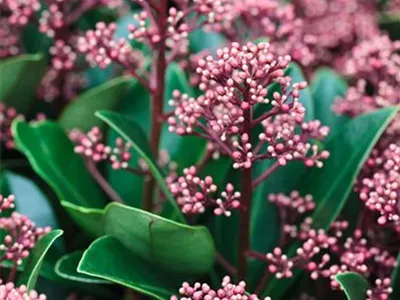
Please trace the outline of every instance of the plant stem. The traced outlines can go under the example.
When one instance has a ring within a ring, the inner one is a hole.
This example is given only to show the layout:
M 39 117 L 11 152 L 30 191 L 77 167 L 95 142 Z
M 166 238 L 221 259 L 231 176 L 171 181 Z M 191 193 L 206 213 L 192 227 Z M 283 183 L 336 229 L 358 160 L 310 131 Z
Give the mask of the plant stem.
M 246 168 L 242 170 L 242 175 L 241 200 L 241 204 L 239 228 L 239 235 L 238 258 L 238 275 L 240 280 L 246 279 L 248 267 L 247 263 L 247 259 L 245 255 L 247 251 L 250 247 L 250 215 L 251 211 L 252 189 L 252 168 Z M 247 110 L 244 114 L 245 121 L 243 123 L 244 128 L 244 132 L 250 137 L 251 136 L 252 110 Z
M 276 162 L 272 165 L 266 170 L 256 179 L 254 181 L 252 184 L 253 189 L 254 189 L 263 181 L 268 177 L 276 170 L 280 167 L 280 164 L 277 162 Z
M 232 276 L 236 276 L 237 275 L 237 271 L 234 266 L 233 266 L 218 252 L 216 252 L 216 256 L 215 256 L 217 263 L 221 265 L 225 270 L 226 271 Z
M 152 70 L 150 85 L 153 92 L 152 103 L 151 124 L 150 147 L 155 159 L 157 160 L 162 126 L 163 106 L 163 102 L 165 86 L 165 76 L 167 64 L 166 61 L 166 47 L 165 43 L 167 23 L 167 0 L 160 0 L 157 18 L 157 25 L 160 38 L 156 55 L 156 62 L 155 66 Z M 155 180 L 152 175 L 149 180 L 145 184 L 144 193 L 143 210 L 152 211 L 153 201 L 153 197 L 155 186 Z
M 94 162 L 90 161 L 87 162 L 87 167 L 92 176 L 102 189 L 112 201 L 120 203 L 124 203 L 122 199 L 119 196 L 109 184 L 107 181 L 98 170 Z

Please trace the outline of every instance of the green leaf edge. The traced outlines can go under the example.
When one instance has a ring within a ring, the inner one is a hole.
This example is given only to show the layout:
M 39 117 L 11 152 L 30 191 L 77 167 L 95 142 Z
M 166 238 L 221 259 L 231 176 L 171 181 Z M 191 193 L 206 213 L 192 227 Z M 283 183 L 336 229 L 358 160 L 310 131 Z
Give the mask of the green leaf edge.
M 121 114 L 105 111 L 96 111 L 95 115 L 109 125 L 113 129 L 122 136 L 125 140 L 129 142 L 132 146 L 147 163 L 161 189 L 165 195 L 168 201 L 174 209 L 176 213 L 176 215 L 182 223 L 187 223 L 178 206 L 167 187 L 161 171 L 154 163 L 152 159 L 148 157 L 148 155 L 139 147 L 136 144 L 124 131 L 120 130 L 118 126 L 113 123 L 115 122 L 110 121 L 107 115 L 121 116 Z
M 110 282 L 105 280 L 95 278 L 91 279 L 89 278 L 85 279 L 76 277 L 75 276 L 64 273 L 60 270 L 62 263 L 65 261 L 72 255 L 80 251 L 75 251 L 62 256 L 60 259 L 58 259 L 54 267 L 54 270 L 56 274 L 62 278 L 83 283 L 100 284 L 110 284 Z
M 363 300 L 366 292 L 369 286 L 369 284 L 360 274 L 353 272 L 348 272 L 344 273 L 341 273 L 334 276 L 334 280 L 339 283 L 339 284 L 343 290 L 348 300 Z M 352 277 L 356 277 L 358 281 L 359 279 L 360 284 L 364 284 L 365 285 L 365 289 L 362 294 L 361 297 L 354 297 L 354 295 L 350 293 L 348 289 L 347 288 L 346 281 L 349 276 Z
M 102 276 L 100 276 L 84 270 L 83 267 L 84 262 L 89 252 L 92 248 L 96 246 L 96 243 L 104 239 L 107 239 L 113 236 L 106 235 L 97 239 L 89 245 L 89 247 L 85 250 L 79 263 L 77 269 L 78 272 L 86 275 L 95 277 L 100 278 L 105 278 Z M 110 281 L 120 285 L 123 286 L 127 287 L 131 289 L 160 300 L 165 300 L 165 298 L 160 297 L 157 295 L 153 293 L 143 289 L 142 288 L 134 287 L 121 281 L 113 279 L 109 279 Z
M 99 86 L 92 88 L 88 90 L 74 99 L 72 103 L 65 108 L 59 117 L 57 121 L 57 122 L 62 128 L 66 129 L 66 127 L 64 123 L 65 116 L 69 114 L 70 110 L 74 109 L 78 104 L 80 99 L 85 98 L 89 98 L 95 96 L 95 95 L 103 92 L 108 89 L 112 88 L 120 84 L 127 83 L 131 83 L 133 84 L 137 81 L 131 77 L 125 76 L 121 76 L 116 78 L 115 78 L 108 81 L 104 83 Z
M 24 270 L 21 275 L 19 279 L 19 283 L 21 284 L 25 284 L 27 288 L 28 291 L 34 288 L 36 281 L 37 277 L 34 276 L 38 271 L 41 267 L 45 256 L 50 248 L 53 244 L 56 239 L 63 235 L 63 230 L 57 229 L 50 232 L 41 238 L 38 242 L 35 247 L 45 238 L 48 237 L 50 238 L 49 242 L 46 246 L 44 250 L 39 257 L 39 261 L 35 264 L 33 269 L 27 273 L 29 271 L 27 271 L 31 261 L 29 260 L 28 260 Z

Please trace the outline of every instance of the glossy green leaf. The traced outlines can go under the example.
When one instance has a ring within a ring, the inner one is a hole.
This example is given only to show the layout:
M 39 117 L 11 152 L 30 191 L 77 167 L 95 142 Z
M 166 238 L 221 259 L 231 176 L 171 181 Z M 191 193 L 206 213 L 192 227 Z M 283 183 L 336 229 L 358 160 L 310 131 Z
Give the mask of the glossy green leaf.
M 26 155 L 36 173 L 52 187 L 59 198 L 74 204 L 89 207 L 99 208 L 104 206 L 105 200 L 99 189 L 93 180 L 86 167 L 82 158 L 73 152 L 73 145 L 59 125 L 51 121 L 39 122 L 32 125 L 22 121 L 17 121 L 13 123 L 12 130 L 14 135 L 17 148 Z
M 41 238 L 37 243 L 34 248 L 31 252 L 23 271 L 19 278 L 19 283 L 26 285 L 28 290 L 30 290 L 34 288 L 39 275 L 39 272 L 44 260 L 46 255 L 50 248 L 56 240 L 58 238 L 63 234 L 63 230 L 53 230 Z
M 46 197 L 36 184 L 34 182 L 27 178 L 10 171 L 6 172 L 4 172 L 4 176 L 7 181 L 9 192 L 8 194 L 14 194 L 16 197 L 16 210 L 20 213 L 28 217 L 38 226 L 44 227 L 49 226 L 56 229 L 58 225 L 57 219 Z
M 400 13 L 383 13 L 382 15 L 381 13 L 379 20 L 379 24 L 380 28 L 388 32 L 391 39 L 394 40 L 399 40 L 400 38 Z
M 100 279 L 77 272 L 78 265 L 83 255 L 83 251 L 76 251 L 71 253 L 70 253 L 63 256 L 58 260 L 55 266 L 55 270 L 56 274 L 65 279 L 84 283 L 95 284 L 106 284 L 110 282 Z
M 331 138 L 326 146 L 331 155 L 325 163 L 323 168 L 312 168 L 300 182 L 296 189 L 303 195 L 308 194 L 312 195 L 316 204 L 316 208 L 311 216 L 315 228 L 328 229 L 331 223 L 337 218 L 344 206 L 352 189 L 357 175 L 365 161 L 369 155 L 373 147 L 389 123 L 398 112 L 398 108 L 392 107 L 379 110 L 379 111 L 361 116 L 352 120 L 343 127 L 338 134 Z M 269 295 L 275 299 L 282 299 L 285 292 L 289 289 L 296 279 L 300 272 L 297 270 L 292 278 L 279 280 L 275 278 L 271 279 L 264 294 Z M 299 245 L 293 245 L 288 252 L 289 256 L 293 255 Z
M 0 101 L 7 104 L 8 106 L 16 108 L 17 111 L 21 113 L 26 113 L 29 109 L 32 101 L 34 100 L 36 88 L 39 84 L 42 76 L 45 70 L 45 60 L 41 54 L 36 54 L 32 55 L 23 55 L 1 61 L 0 64 Z
M 206 147 L 206 142 L 204 139 L 194 136 L 180 136 L 175 133 L 170 133 L 168 130 L 168 124 L 165 124 L 162 131 L 160 148 L 168 151 L 172 161 L 176 162 L 179 170 L 181 170 L 186 167 L 193 165 L 200 159 L 202 154 Z M 166 77 L 166 87 L 164 97 L 164 111 L 168 112 L 172 111 L 173 107 L 169 106 L 168 101 L 173 98 L 173 91 L 176 90 L 194 97 L 195 93 L 182 69 L 176 62 L 168 66 Z
M 139 154 L 147 164 L 156 181 L 166 197 L 170 205 L 173 209 L 178 221 L 185 222 L 185 220 L 175 200 L 169 191 L 166 185 L 162 172 L 158 167 L 155 162 L 149 147 L 146 136 L 134 120 L 126 116 L 119 114 L 110 112 L 106 112 L 97 112 L 96 115 L 122 136 L 127 141 L 131 144 L 135 151 L 139 153 Z
M 134 255 L 122 242 L 115 238 L 110 236 L 105 236 L 94 241 L 84 253 L 78 267 L 78 272 L 91 276 L 101 278 L 129 288 L 149 296 L 153 298 L 165 300 L 169 299 L 172 294 L 176 292 L 176 287 L 180 286 L 178 282 L 171 282 L 172 276 L 167 273 L 163 273 L 155 266 Z
M 189 46 L 190 52 L 195 53 L 201 52 L 201 51 L 205 50 L 209 51 L 214 52 L 221 47 L 226 43 L 226 39 L 220 34 L 215 32 L 205 32 L 202 28 L 194 31 L 189 34 Z
M 105 124 L 94 115 L 97 110 L 115 110 L 118 106 L 122 94 L 128 87 L 136 82 L 132 77 L 119 77 L 109 81 L 82 94 L 71 102 L 65 109 L 59 119 L 59 123 L 66 131 L 77 128 L 85 132 L 89 130 L 94 126 L 101 126 Z
M 158 267 L 167 270 L 189 274 L 197 274 L 207 272 L 212 266 L 214 258 L 214 244 L 211 235 L 205 227 L 196 227 L 180 224 L 145 211 L 120 204 L 114 203 L 108 204 L 104 210 L 98 210 L 82 208 L 66 203 L 62 204 L 69 210 L 73 210 L 76 218 L 83 220 L 84 225 L 89 223 L 95 236 L 108 235 L 113 236 L 122 242 L 134 253 L 144 259 L 157 264 Z
M 62 201 L 61 203 L 62 205 L 73 219 L 92 237 L 97 237 L 103 235 L 105 231 L 104 216 L 104 210 L 102 209 L 89 208 L 72 204 L 71 202 Z
M 399 253 L 397 257 L 397 265 L 392 274 L 391 279 L 392 286 L 393 290 L 392 295 L 391 295 L 393 299 L 399 299 L 400 297 L 400 250 Z
M 119 111 L 127 115 L 135 121 L 141 128 L 144 132 L 146 136 L 149 136 L 150 128 L 150 96 L 147 90 L 137 82 L 133 86 L 129 88 L 121 101 Z M 107 177 L 109 182 L 113 188 L 128 205 L 135 207 L 141 207 L 143 198 L 144 176 L 133 174 L 124 170 L 116 170 L 112 169 L 112 166 L 107 166 Z M 140 168 L 139 164 L 140 156 L 132 147 L 129 151 L 132 157 L 129 163 L 131 167 Z M 111 128 L 109 131 L 107 139 L 109 144 L 111 145 L 115 143 L 115 139 L 120 136 L 116 131 Z
M 366 292 L 369 288 L 369 284 L 364 277 L 357 273 L 351 272 L 342 273 L 335 276 L 334 278 L 340 285 L 346 295 L 348 300 L 364 300 L 366 296 Z
M 314 102 L 315 115 L 315 119 L 320 120 L 322 124 L 330 127 L 330 135 L 334 135 L 349 119 L 348 117 L 338 115 L 338 114 L 332 111 L 332 106 L 337 99 L 344 96 L 347 90 L 347 84 L 343 78 L 336 74 L 333 70 L 327 68 L 323 68 L 317 71 L 311 83 L 311 90 Z

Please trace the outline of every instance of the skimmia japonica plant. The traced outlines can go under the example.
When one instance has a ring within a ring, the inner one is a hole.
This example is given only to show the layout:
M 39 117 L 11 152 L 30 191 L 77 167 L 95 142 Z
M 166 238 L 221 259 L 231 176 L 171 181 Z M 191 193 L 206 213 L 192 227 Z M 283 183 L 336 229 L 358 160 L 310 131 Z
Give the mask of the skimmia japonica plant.
M 0 164 L 0 299 L 153 299 L 308 300 L 315 299 L 400 300 L 400 2 L 395 0 L 214 0 L 0 0 Z

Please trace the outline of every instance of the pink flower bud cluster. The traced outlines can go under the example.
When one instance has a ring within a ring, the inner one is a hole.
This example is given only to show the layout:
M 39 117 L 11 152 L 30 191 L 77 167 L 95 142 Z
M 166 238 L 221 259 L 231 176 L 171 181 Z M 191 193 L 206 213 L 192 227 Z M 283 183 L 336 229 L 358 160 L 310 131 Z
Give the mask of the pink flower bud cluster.
M 221 286 L 218 290 L 213 290 L 209 285 L 196 282 L 192 287 L 188 282 L 184 282 L 179 290 L 180 296 L 171 296 L 170 300 L 217 300 L 221 299 L 228 300 L 259 300 L 258 296 L 254 294 L 250 294 L 246 292 L 246 284 L 243 280 L 236 285 L 231 283 L 231 279 L 229 276 L 225 276 L 222 281 Z M 270 296 L 263 299 L 266 300 L 271 300 Z
M 354 46 L 361 41 L 379 33 L 379 29 L 376 21 L 377 15 L 376 9 L 374 1 L 366 0 L 354 0 L 350 1 L 336 0 L 299 0 L 293 2 L 298 17 L 302 19 L 303 23 L 304 41 L 312 47 L 312 51 L 316 56 L 312 64 L 322 63 L 332 65 L 336 65 L 339 71 L 341 68 L 341 58 Z
M 73 67 L 76 60 L 77 56 L 73 49 L 70 45 L 66 44 L 64 40 L 56 40 L 54 44 L 50 49 L 49 51 L 52 57 L 52 67 L 56 70 L 71 70 Z
M 390 294 L 391 294 L 393 290 L 391 286 L 391 279 L 389 278 L 385 278 L 383 279 L 376 279 L 375 281 L 375 285 L 372 289 L 368 289 L 367 292 L 367 296 L 366 300 L 386 300 L 390 299 Z
M 370 176 L 362 177 L 358 188 L 361 201 L 364 201 L 367 208 L 373 211 L 377 211 L 380 215 L 378 219 L 378 224 L 385 224 L 388 222 L 392 222 L 397 225 L 400 224 L 400 145 L 390 144 L 388 148 L 384 150 L 381 154 L 375 150 L 367 162 L 367 167 L 375 171 Z
M 220 215 L 231 216 L 231 209 L 238 209 L 240 206 L 240 193 L 234 190 L 234 186 L 229 183 L 226 185 L 225 192 L 224 190 L 216 200 L 213 196 L 217 191 L 217 187 L 214 183 L 212 177 L 207 176 L 203 179 L 197 176 L 197 170 L 195 166 L 183 169 L 184 175 L 177 178 L 168 185 L 170 191 L 176 198 L 178 204 L 184 214 L 200 214 L 205 212 L 206 207 L 214 207 L 213 211 L 215 215 Z
M 7 19 L 0 18 L 0 58 L 4 58 L 17 55 L 20 51 L 20 30 L 15 26 L 11 25 Z
M 294 223 L 297 217 L 315 209 L 315 204 L 311 195 L 305 195 L 304 197 L 300 196 L 299 191 L 292 191 L 289 195 L 281 194 L 283 193 L 275 194 L 268 194 L 268 200 L 273 203 L 279 208 L 285 210 L 285 215 L 290 216 L 293 221 L 289 223 Z
M 387 2 L 386 12 L 392 14 L 396 14 L 400 13 L 400 0 L 392 0 Z
M 8 15 L 7 17 L 10 24 L 19 26 L 23 26 L 27 25 L 32 16 L 40 9 L 41 5 L 39 0 L 0 0 L 0 8 L 6 11 Z M 1 17 L 5 17 L 4 15 Z
M 34 290 L 32 290 L 28 291 L 26 286 L 24 285 L 18 286 L 20 287 L 15 287 L 14 283 L 10 282 L 4 283 L 4 285 L 0 279 L 0 299 L 3 300 L 45 300 L 48 298 L 43 294 L 39 294 Z
M 0 143 L 4 143 L 5 147 L 9 149 L 15 148 L 14 147 L 14 142 L 11 130 L 11 126 L 12 122 L 16 119 L 24 119 L 23 115 L 17 113 L 16 109 L 11 107 L 7 107 L 4 103 L 0 103 Z
M 180 135 L 195 135 L 200 136 L 214 143 L 224 155 L 228 155 L 234 160 L 233 168 L 250 168 L 254 161 L 264 159 L 277 159 L 281 165 L 285 165 L 288 160 L 303 160 L 307 166 L 322 166 L 322 160 L 328 157 L 327 151 L 319 152 L 318 146 L 310 144 L 309 139 L 323 139 L 330 131 L 318 121 L 304 122 L 305 109 L 299 101 L 300 91 L 306 87 L 306 82 L 291 84 L 291 78 L 283 75 L 291 60 L 290 56 L 278 56 L 271 52 L 269 43 L 247 44 L 242 46 L 233 42 L 231 46 L 217 50 L 217 57 L 208 56 L 200 60 L 197 71 L 200 77 L 199 88 L 205 93 L 197 98 L 175 91 L 169 104 L 175 107 L 174 114 L 168 118 L 169 130 Z M 249 116 L 256 105 L 261 105 L 271 103 L 272 109 L 254 120 L 250 120 Z M 257 126 L 261 123 L 264 128 L 264 133 L 260 134 L 257 141 L 252 141 L 248 131 Z M 268 99 L 268 85 L 275 83 L 281 87 L 282 93 L 275 92 L 272 99 Z M 265 143 L 267 147 L 267 153 L 262 153 Z M 301 133 L 296 132 L 300 127 Z
M 0 245 L 0 263 L 5 260 L 13 262 L 14 266 L 21 264 L 23 259 L 29 256 L 30 251 L 35 245 L 40 238 L 51 230 L 50 227 L 41 228 L 36 226 L 29 218 L 16 212 L 13 212 L 10 217 L 4 217 L 0 218 L 0 229 L 5 231 L 6 233 Z M 6 209 L 12 209 L 14 206 L 15 195 L 11 195 L 7 197 L 0 195 L 1 210 Z
M 115 40 L 114 36 L 116 28 L 116 23 L 105 24 L 103 21 L 96 24 L 96 29 L 87 31 L 84 36 L 80 37 L 77 42 L 77 48 L 79 52 L 86 54 L 86 60 L 92 67 L 97 66 L 101 68 L 105 68 L 113 62 L 117 62 L 129 70 L 135 70 L 141 67 L 143 61 L 142 54 L 132 48 L 126 39 L 122 38 Z
M 74 130 L 70 132 L 70 139 L 76 144 L 74 151 L 87 159 L 96 163 L 103 161 L 108 161 L 114 170 L 128 168 L 128 163 L 131 158 L 129 150 L 131 146 L 129 143 L 125 143 L 122 138 L 117 138 L 115 141 L 115 148 L 109 146 L 103 143 L 104 138 L 101 129 L 98 127 L 93 127 L 88 133 L 84 134 L 78 130 Z

